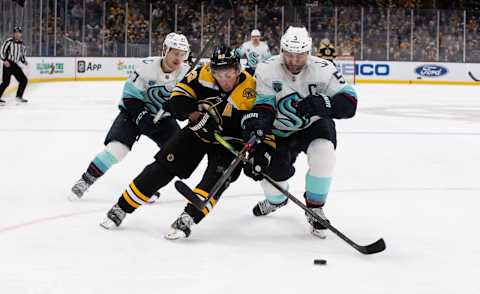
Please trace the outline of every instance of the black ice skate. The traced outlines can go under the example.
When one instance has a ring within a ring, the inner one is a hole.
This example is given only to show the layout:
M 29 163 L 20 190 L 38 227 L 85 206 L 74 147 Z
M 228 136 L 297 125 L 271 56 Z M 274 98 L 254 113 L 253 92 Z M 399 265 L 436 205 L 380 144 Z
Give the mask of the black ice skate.
M 4 106 L 6 103 L 6 101 L 0 98 L 0 106 Z
M 111 229 L 117 227 L 119 227 L 126 215 L 126 212 L 117 204 L 116 204 L 108 211 L 107 216 L 99 225 L 106 229 Z
M 268 199 L 264 199 L 264 200 L 257 203 L 253 209 L 253 214 L 256 216 L 263 216 L 271 213 L 275 211 L 279 208 L 286 205 L 288 201 L 288 198 L 282 202 L 278 204 L 271 203 Z
M 71 192 L 74 194 L 69 196 L 70 200 L 77 200 L 81 198 L 91 185 L 93 185 L 93 180 L 89 179 L 87 174 L 83 174 L 81 178 L 75 183 L 71 190 Z
M 191 227 L 194 223 L 193 219 L 188 213 L 184 212 L 171 224 L 172 231 L 166 235 L 165 236 L 166 239 L 171 240 L 175 240 L 183 238 L 187 238 L 190 236 L 191 232 Z
M 16 97 L 17 104 L 18 103 L 27 103 L 28 101 L 28 100 L 22 97 Z
M 326 235 L 325 233 L 327 229 L 325 226 L 324 226 L 309 214 L 305 213 L 307 220 L 311 227 L 311 233 L 316 236 L 322 239 L 326 239 Z M 319 216 L 323 219 L 329 222 L 324 213 L 322 208 L 320 207 L 316 207 L 318 208 L 309 208 L 312 210 Z

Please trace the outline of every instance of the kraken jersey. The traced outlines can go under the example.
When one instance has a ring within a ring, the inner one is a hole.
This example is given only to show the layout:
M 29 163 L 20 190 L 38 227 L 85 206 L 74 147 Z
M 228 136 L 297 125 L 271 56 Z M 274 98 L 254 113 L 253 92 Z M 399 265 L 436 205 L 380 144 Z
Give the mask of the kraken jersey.
M 125 83 L 123 89 L 122 98 L 119 104 L 119 108 L 126 108 L 122 100 L 126 98 L 132 98 L 141 100 L 145 105 L 146 110 L 154 117 L 163 107 L 162 105 L 170 98 L 171 92 L 177 83 L 185 76 L 189 69 L 188 64 L 182 64 L 178 70 L 168 73 L 163 72 L 161 65 L 162 57 L 150 57 L 142 60 L 140 64 Z
M 351 107 L 356 107 L 356 93 L 354 89 L 348 85 L 343 77 L 332 63 L 326 60 L 312 56 L 309 57 L 306 64 L 300 73 L 293 75 L 288 71 L 283 63 L 283 58 L 278 55 L 265 61 L 258 66 L 255 73 L 256 83 L 256 94 L 257 92 L 256 104 L 267 104 L 273 106 L 276 112 L 273 133 L 278 136 L 286 137 L 295 132 L 306 128 L 319 118 L 317 115 L 310 118 L 301 117 L 297 114 L 296 107 L 298 101 L 310 95 L 317 95 L 321 94 L 329 96 L 334 104 L 337 96 L 347 108 L 350 107 L 349 100 L 351 98 Z
M 247 111 L 252 109 L 256 97 L 255 92 L 255 80 L 249 73 L 244 70 L 240 74 L 238 83 L 233 90 L 227 93 L 221 90 L 215 80 L 211 72 L 209 65 L 204 65 L 193 70 L 180 82 L 176 86 L 168 103 L 168 111 L 175 117 L 181 119 L 186 119 L 188 114 L 194 111 L 207 111 L 216 119 L 218 124 L 222 126 L 223 130 L 222 135 L 241 138 L 241 130 L 240 123 L 242 115 Z
M 258 46 L 253 45 L 252 41 L 249 41 L 242 44 L 242 45 L 238 50 L 240 57 L 246 56 L 247 60 L 247 66 L 256 69 L 257 65 L 272 56 L 271 55 L 268 46 L 265 42 L 260 42 Z

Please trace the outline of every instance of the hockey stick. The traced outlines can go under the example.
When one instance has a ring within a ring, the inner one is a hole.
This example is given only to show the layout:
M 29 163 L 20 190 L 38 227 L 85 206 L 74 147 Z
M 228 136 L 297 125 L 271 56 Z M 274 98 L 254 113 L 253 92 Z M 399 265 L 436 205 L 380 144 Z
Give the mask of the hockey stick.
M 480 79 L 477 79 L 470 70 L 468 73 L 468 74 L 472 80 L 474 80 L 476 82 L 480 82 Z
M 368 245 L 363 246 L 356 243 L 337 229 L 327 221 L 321 217 L 294 196 L 291 193 L 284 189 L 278 184 L 269 176 L 266 174 L 262 173 L 262 176 L 273 186 L 279 191 L 310 215 L 336 235 L 358 251 L 364 254 L 373 254 L 381 252 L 385 250 L 386 246 L 385 242 L 382 238 Z M 219 143 L 234 154 L 238 154 L 234 147 L 220 136 L 221 135 L 216 134 L 216 138 Z M 251 162 L 245 159 L 243 160 L 251 165 Z
M 251 150 L 256 141 L 256 136 L 252 136 L 247 142 L 244 146 L 240 152 L 236 152 L 234 158 L 229 166 L 215 184 L 205 200 L 202 199 L 195 193 L 183 182 L 179 180 L 175 182 L 175 187 L 180 194 L 181 194 L 195 206 L 199 210 L 203 210 L 204 208 L 208 208 L 208 210 L 211 210 L 215 202 L 218 193 L 223 186 L 228 180 L 239 164 L 246 161 L 247 156 L 247 152 Z M 221 137 L 216 131 L 215 133 L 215 138 Z

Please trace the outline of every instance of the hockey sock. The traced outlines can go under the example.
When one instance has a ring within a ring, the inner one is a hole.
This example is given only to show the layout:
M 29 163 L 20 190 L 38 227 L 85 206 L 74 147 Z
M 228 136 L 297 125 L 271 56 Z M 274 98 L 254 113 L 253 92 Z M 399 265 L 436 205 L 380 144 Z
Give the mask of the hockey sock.
M 316 139 L 311 142 L 307 150 L 307 154 L 309 169 L 306 175 L 306 191 L 305 196 L 307 204 L 311 207 L 319 207 L 323 206 L 325 202 L 330 189 L 335 162 L 335 153 L 333 143 L 325 139 Z
M 195 206 L 190 203 L 189 202 L 185 208 L 185 212 L 189 214 L 193 219 L 195 223 L 196 224 L 197 224 L 207 215 L 208 215 L 211 209 L 207 207 L 203 208 L 200 212 Z M 198 187 L 193 190 L 194 193 L 203 198 L 208 198 L 209 194 L 208 192 Z M 215 197 L 210 199 L 211 208 L 212 208 L 216 205 L 217 201 Z
M 143 171 L 133 180 L 122 194 L 117 203 L 125 212 L 130 213 L 142 205 L 148 203 L 150 198 L 161 188 L 167 185 L 174 177 L 169 171 L 156 161 L 153 162 L 153 163 L 145 167 Z
M 265 195 L 265 196 L 270 203 L 275 204 L 279 204 L 284 202 L 287 198 L 286 196 L 285 196 L 281 193 L 273 186 L 267 181 L 265 179 L 260 182 L 260 183 Z M 277 182 L 281 187 L 288 191 L 288 182 L 286 181 L 279 181 L 281 182 Z
M 151 196 L 147 196 L 139 190 L 133 181 L 132 181 L 119 199 L 118 204 L 124 211 L 128 213 L 132 213 L 136 209 L 142 205 L 147 204 Z
M 108 144 L 103 151 L 98 154 L 90 164 L 83 176 L 84 180 L 88 181 L 91 184 L 96 181 L 99 177 L 103 176 L 112 166 L 122 160 L 126 156 L 129 151 L 129 148 L 123 144 L 119 142 L 113 141 Z

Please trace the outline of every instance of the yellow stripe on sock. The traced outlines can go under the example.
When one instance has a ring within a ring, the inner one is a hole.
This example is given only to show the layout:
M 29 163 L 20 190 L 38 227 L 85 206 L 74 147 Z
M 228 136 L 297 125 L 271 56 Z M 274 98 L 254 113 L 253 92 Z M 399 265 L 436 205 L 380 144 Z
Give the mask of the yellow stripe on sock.
M 136 208 L 140 207 L 140 204 L 137 203 L 129 196 L 127 191 L 124 191 L 123 195 L 122 193 L 123 198 L 127 201 L 128 204 L 132 206 L 132 207 L 136 209 Z
M 130 183 L 130 187 L 132 190 L 136 195 L 137 196 L 142 200 L 146 202 L 148 202 L 150 198 L 150 197 L 145 196 L 144 194 L 139 191 L 139 190 L 135 185 L 133 181 Z

